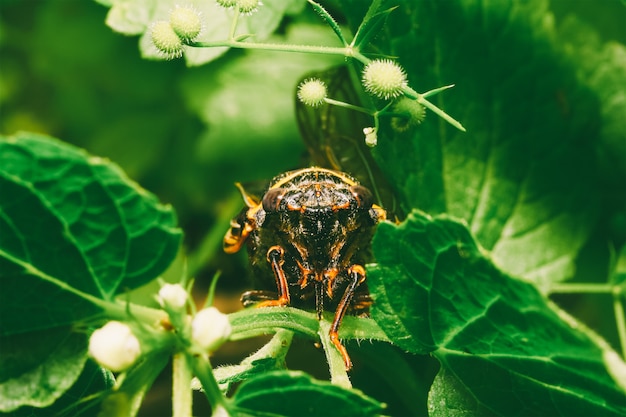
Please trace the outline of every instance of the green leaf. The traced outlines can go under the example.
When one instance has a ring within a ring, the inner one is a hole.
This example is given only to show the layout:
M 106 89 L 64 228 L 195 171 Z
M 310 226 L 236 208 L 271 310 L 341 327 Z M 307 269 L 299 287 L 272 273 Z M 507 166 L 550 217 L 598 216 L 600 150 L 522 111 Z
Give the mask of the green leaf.
M 348 390 L 334 385 L 328 382 L 315 380 L 303 372 L 287 371 L 274 371 L 257 376 L 243 383 L 236 393 L 233 399 L 236 406 L 241 408 L 285 416 L 296 416 L 300 417 L 311 416 L 372 416 L 379 415 L 383 410 L 384 405 L 354 389 Z
M 551 282 L 561 281 L 573 276 L 576 256 L 587 240 L 596 219 L 598 202 L 596 144 L 600 127 L 599 96 L 578 77 L 578 62 L 569 59 L 559 45 L 554 43 L 555 32 L 547 2 L 543 0 L 498 2 L 481 2 L 472 0 L 420 1 L 399 0 L 391 3 L 399 6 L 398 11 L 389 15 L 383 34 L 372 41 L 376 48 L 397 57 L 407 73 L 410 86 L 420 92 L 455 83 L 454 88 L 435 96 L 432 102 L 465 125 L 467 133 L 458 131 L 430 113 L 421 125 L 406 132 L 395 132 L 386 118 L 382 123 L 375 157 L 403 200 L 405 213 L 416 207 L 432 214 L 445 212 L 467 221 L 470 229 L 484 247 L 490 250 L 495 261 L 509 273 L 534 280 L 546 291 Z M 361 2 L 349 0 L 342 3 L 346 12 Z
M 368 269 L 368 281 L 374 300 L 372 316 L 395 344 L 414 353 L 432 353 L 442 365 L 475 399 L 478 406 L 498 415 L 622 415 L 626 413 L 625 392 L 617 386 L 605 367 L 603 355 L 610 350 L 595 335 L 554 307 L 531 284 L 509 277 L 497 269 L 477 245 L 464 224 L 445 216 L 434 218 L 414 211 L 406 221 L 398 225 L 384 223 L 380 225 L 373 242 L 374 255 L 378 263 Z M 446 406 L 443 396 L 447 396 L 445 388 L 431 393 L 430 404 Z M 498 387 L 498 394 L 494 396 L 493 387 Z
M 114 30 L 127 35 L 141 35 L 140 44 L 141 53 L 144 58 L 159 59 L 166 59 L 152 44 L 151 38 L 150 27 L 155 21 L 168 21 L 170 12 L 180 3 L 176 0 L 163 0 L 156 2 L 149 0 L 111 0 L 111 8 L 106 19 L 106 24 Z M 302 0 L 264 0 L 256 12 L 248 16 L 242 16 L 239 20 L 238 29 L 235 35 L 253 33 L 256 40 L 263 40 L 276 30 L 286 12 L 295 12 L 303 4 Z M 216 1 L 191 0 L 184 3 L 200 13 L 203 23 L 203 29 L 197 40 L 205 42 L 227 40 L 233 16 L 233 12 L 218 5 Z M 200 65 L 210 62 L 225 53 L 229 48 L 221 47 L 219 48 L 187 48 L 184 53 L 187 64 L 191 66 Z
M 429 402 L 428 406 L 429 412 L 429 417 L 461 417 L 488 416 L 494 414 L 479 405 L 468 389 L 461 383 L 456 378 L 447 368 L 443 368 L 437 375 L 431 387 L 429 394 Z
M 105 160 L 91 156 L 80 150 L 45 136 L 24 133 L 0 139 L 0 280 L 3 290 L 0 294 L 1 333 L 5 335 L 68 325 L 99 313 L 105 301 L 112 301 L 116 295 L 149 282 L 167 268 L 176 255 L 181 241 L 181 231 L 176 228 L 175 216 L 171 208 L 160 205 L 155 197 L 131 182 L 117 166 Z
M 291 345 L 293 333 L 285 330 L 279 330 L 267 344 L 260 349 L 244 359 L 239 364 L 235 365 L 222 366 L 214 369 L 214 374 L 222 392 L 227 392 L 232 384 L 249 378 L 254 375 L 266 372 L 270 370 L 281 369 L 285 369 L 285 357 Z
M 307 0 L 308 2 L 313 8 L 331 28 L 344 46 L 348 44 L 344 36 L 340 27 L 332 16 L 325 10 L 323 6 L 312 0 Z
M 380 11 L 382 0 L 374 0 L 371 4 L 356 33 L 352 43 L 355 48 L 361 48 L 367 44 L 373 36 L 379 33 L 380 29 L 385 25 L 388 15 L 397 7 L 393 7 L 382 11 Z
M 9 412 L 23 406 L 46 407 L 50 405 L 60 397 L 65 391 L 71 387 L 82 371 L 86 360 L 87 350 L 87 343 L 85 334 L 71 333 L 62 328 L 1 337 L 2 355 L 0 355 L 0 412 Z M 3 320 L 7 316 L 3 314 Z
M 133 417 L 137 415 L 142 402 L 145 395 L 170 359 L 171 353 L 167 351 L 159 351 L 152 354 L 144 356 L 139 364 L 135 366 L 127 373 L 119 386 L 109 392 L 107 396 L 103 399 L 99 415 L 110 417 Z
M 26 407 L 19 408 L 19 415 L 34 417 L 65 416 L 73 416 L 96 415 L 98 406 L 102 400 L 102 394 L 113 387 L 115 383 L 115 378 L 111 372 L 100 367 L 94 362 L 87 360 L 81 374 L 71 387 L 58 399 L 50 406 L 44 408 Z

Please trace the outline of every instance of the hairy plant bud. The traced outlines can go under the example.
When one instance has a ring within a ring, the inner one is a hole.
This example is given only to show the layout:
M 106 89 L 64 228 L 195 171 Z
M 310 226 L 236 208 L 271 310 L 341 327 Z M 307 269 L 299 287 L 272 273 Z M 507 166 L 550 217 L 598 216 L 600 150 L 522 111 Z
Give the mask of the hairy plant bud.
M 398 132 L 403 132 L 420 124 L 424 119 L 426 115 L 425 107 L 416 100 L 406 97 L 401 97 L 393 104 L 392 111 L 398 115 L 391 118 L 391 125 L 394 130 Z
M 399 96 L 407 85 L 406 73 L 398 64 L 391 60 L 387 59 L 377 59 L 368 63 L 363 70 L 362 82 L 367 92 L 380 98 L 387 99 Z
M 300 84 L 298 88 L 297 95 L 298 99 L 304 104 L 309 106 L 316 107 L 324 103 L 324 99 L 326 98 L 327 94 L 327 89 L 325 83 L 318 79 L 307 79 Z
M 173 30 L 178 36 L 182 40 L 185 42 L 189 42 L 195 39 L 201 31 L 202 25 L 199 14 L 197 11 L 187 7 L 177 7 L 170 13 L 170 24 Z
M 169 22 L 163 21 L 158 21 L 153 24 L 151 30 L 151 35 L 152 41 L 156 48 L 168 58 L 176 58 L 182 56 L 184 44 L 182 40 L 174 30 Z
M 237 6 L 241 14 L 250 14 L 254 12 L 259 8 L 257 7 L 263 4 L 258 0 L 237 0 Z

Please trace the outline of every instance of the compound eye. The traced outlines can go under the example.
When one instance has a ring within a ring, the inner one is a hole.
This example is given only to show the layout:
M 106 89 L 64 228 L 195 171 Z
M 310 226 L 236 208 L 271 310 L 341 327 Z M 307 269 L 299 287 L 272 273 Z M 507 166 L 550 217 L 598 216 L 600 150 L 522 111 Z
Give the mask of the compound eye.
M 281 188 L 274 188 L 276 189 L 271 189 L 267 191 L 262 200 L 262 204 L 263 208 L 266 213 L 278 211 L 280 203 L 284 195 L 285 190 Z
M 350 189 L 357 202 L 357 206 L 361 208 L 368 208 L 372 206 L 373 202 L 373 197 L 371 192 L 366 188 L 360 185 L 353 185 Z

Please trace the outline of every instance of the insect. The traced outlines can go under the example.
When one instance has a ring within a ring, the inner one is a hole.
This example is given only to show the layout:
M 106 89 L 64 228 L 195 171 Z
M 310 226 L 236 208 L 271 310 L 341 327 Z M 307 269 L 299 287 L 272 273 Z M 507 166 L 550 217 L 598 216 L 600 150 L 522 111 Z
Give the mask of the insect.
M 260 201 L 250 195 L 239 185 L 246 206 L 237 218 L 233 219 L 224 239 L 224 251 L 235 254 L 246 242 L 252 267 L 258 277 L 265 280 L 265 286 L 275 285 L 278 291 L 254 290 L 245 292 L 242 296 L 244 306 L 255 304 L 259 307 L 292 305 L 301 308 L 314 308 L 320 320 L 324 311 L 331 309 L 335 312 L 329 333 L 330 340 L 342 355 L 346 368 L 350 369 L 352 364 L 348 354 L 338 337 L 338 331 L 344 316 L 347 312 L 358 314 L 367 312 L 372 302 L 366 284 L 365 263 L 370 260 L 370 243 L 376 224 L 386 218 L 385 210 L 373 203 L 372 193 L 347 174 L 323 168 L 313 167 L 285 173 L 274 178 Z
M 305 105 L 296 99 L 296 116 L 301 136 L 307 148 L 312 165 L 348 172 L 373 193 L 375 202 L 384 207 L 391 218 L 403 215 L 391 185 L 376 162 L 364 140 L 363 128 L 372 125 L 373 121 L 371 117 L 359 112 L 341 107 L 327 104 L 315 108 Z M 304 78 L 318 78 L 327 84 L 329 97 L 353 104 L 367 106 L 366 99 L 355 88 L 354 78 L 359 79 L 359 75 L 354 72 L 354 68 L 347 65 L 308 74 Z

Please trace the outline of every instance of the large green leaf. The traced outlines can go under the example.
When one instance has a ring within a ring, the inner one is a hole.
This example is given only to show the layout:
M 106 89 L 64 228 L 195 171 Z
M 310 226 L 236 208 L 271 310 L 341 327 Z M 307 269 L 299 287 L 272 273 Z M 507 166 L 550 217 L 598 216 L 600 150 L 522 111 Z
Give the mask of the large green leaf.
M 366 396 L 357 390 L 348 390 L 324 381 L 317 381 L 303 372 L 287 371 L 273 371 L 255 377 L 243 383 L 236 393 L 234 399 L 234 404 L 238 407 L 254 411 L 254 415 L 258 412 L 275 415 L 304 417 L 309 416 L 371 416 L 380 415 L 384 406 L 380 403 Z
M 403 224 L 381 223 L 373 242 L 373 250 L 378 263 L 368 268 L 368 281 L 375 301 L 372 308 L 372 315 L 394 343 L 413 353 L 431 353 L 441 362 L 446 378 L 454 378 L 473 400 L 475 406 L 497 415 L 623 415 L 626 411 L 626 394 L 611 377 L 605 366 L 603 356 L 611 350 L 594 335 L 553 306 L 531 284 L 510 277 L 498 270 L 484 252 L 477 245 L 464 224 L 443 215 L 434 219 L 414 211 Z M 448 407 L 451 400 L 446 403 L 451 384 L 437 381 L 431 395 L 429 407 Z M 439 415 L 446 415 L 445 409 L 438 409 Z
M 2 354 L 0 358 L 0 411 L 5 412 L 14 410 L 22 406 L 45 407 L 51 404 L 72 386 L 81 373 L 85 362 L 87 350 L 86 336 L 82 334 L 69 333 L 68 329 L 54 329 L 1 337 L 0 341 L 2 348 Z
M 71 326 L 100 313 L 121 293 L 149 282 L 166 269 L 177 253 L 181 239 L 181 231 L 176 228 L 174 212 L 170 208 L 159 204 L 155 197 L 133 183 L 112 163 L 45 136 L 23 133 L 8 137 L 0 137 L 0 291 L 0 310 L 3 357 L 0 376 L 0 402 L 7 411 L 23 405 L 43 407 L 51 404 L 72 385 L 82 371 L 86 357 L 87 343 L 85 333 L 74 333 Z
M 431 214 L 445 212 L 466 220 L 482 246 L 490 250 L 495 261 L 510 273 L 532 279 L 543 287 L 574 275 L 574 259 L 587 239 L 597 217 L 598 190 L 595 185 L 597 168 L 595 148 L 600 126 L 599 97 L 578 74 L 577 61 L 569 59 L 560 45 L 554 42 L 555 32 L 546 0 L 485 2 L 473 0 L 424 1 L 397 0 L 385 3 L 384 7 L 400 6 L 389 15 L 383 34 L 373 40 L 377 49 L 397 57 L 407 72 L 410 85 L 419 92 L 454 83 L 456 87 L 432 98 L 435 103 L 464 124 L 468 133 L 460 132 L 431 113 L 418 128 L 398 133 L 384 122 L 375 156 L 403 199 L 406 209 L 417 207 Z M 356 26 L 364 11 L 359 1 L 345 1 L 345 10 Z M 605 68 L 612 71 L 610 63 Z
M 144 284 L 157 277 L 173 260 L 180 244 L 181 232 L 176 226 L 174 214 L 170 207 L 160 205 L 155 197 L 131 182 L 114 164 L 47 137 L 25 133 L 0 139 L 0 266 L 2 335 L 68 325 L 100 311 L 94 302 L 98 300 L 112 300 L 117 294 Z

